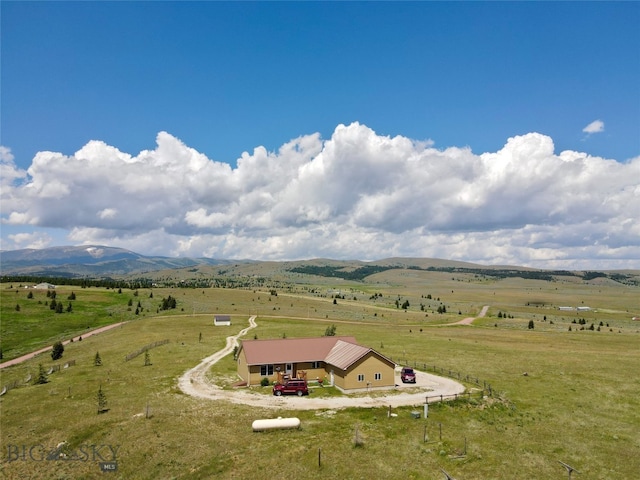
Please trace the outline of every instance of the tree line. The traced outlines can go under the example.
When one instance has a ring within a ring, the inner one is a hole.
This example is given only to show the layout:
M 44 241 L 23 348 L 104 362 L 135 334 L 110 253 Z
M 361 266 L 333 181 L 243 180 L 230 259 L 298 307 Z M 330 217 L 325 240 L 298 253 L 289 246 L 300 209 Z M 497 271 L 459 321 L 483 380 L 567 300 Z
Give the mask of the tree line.
M 99 279 L 39 276 L 27 275 L 5 275 L 0 277 L 0 282 L 5 283 L 34 284 L 47 282 L 57 285 L 63 285 L 78 286 L 82 288 L 94 287 L 113 288 L 113 289 L 120 288 L 136 289 L 139 288 L 152 288 L 152 280 L 143 278 L 131 280 L 118 280 L 107 277 Z

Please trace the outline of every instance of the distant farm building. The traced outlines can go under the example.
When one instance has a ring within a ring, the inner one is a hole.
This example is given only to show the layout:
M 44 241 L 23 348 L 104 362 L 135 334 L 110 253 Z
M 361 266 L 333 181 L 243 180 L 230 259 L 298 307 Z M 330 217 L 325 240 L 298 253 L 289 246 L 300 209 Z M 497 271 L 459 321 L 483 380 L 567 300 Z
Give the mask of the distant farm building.
M 214 318 L 214 326 L 230 326 L 231 324 L 231 316 L 229 315 L 215 315 Z
M 587 306 L 580 306 L 576 307 L 568 306 L 561 306 L 557 308 L 561 311 L 591 311 L 591 307 Z
M 33 287 L 35 289 L 40 289 L 44 290 L 51 289 L 55 289 L 56 287 L 55 285 L 48 283 L 44 282 L 39 284 L 38 284 Z

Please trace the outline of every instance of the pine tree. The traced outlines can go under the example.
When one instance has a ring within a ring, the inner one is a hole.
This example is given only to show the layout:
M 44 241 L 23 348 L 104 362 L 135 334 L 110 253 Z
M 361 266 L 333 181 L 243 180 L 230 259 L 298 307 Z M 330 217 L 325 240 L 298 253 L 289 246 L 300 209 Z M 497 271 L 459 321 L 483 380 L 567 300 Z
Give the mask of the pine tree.
M 100 386 L 97 394 L 98 414 L 106 412 L 107 401 L 106 396 L 103 391 L 100 384 Z
M 94 360 L 94 366 L 102 366 L 102 361 L 99 352 L 96 352 L 96 354 Z
M 151 364 L 150 355 L 147 349 L 145 352 L 144 366 L 150 366 Z
M 48 383 L 48 381 L 46 373 L 44 368 L 42 364 L 39 364 L 39 368 L 38 375 L 34 382 L 36 384 L 44 384 Z

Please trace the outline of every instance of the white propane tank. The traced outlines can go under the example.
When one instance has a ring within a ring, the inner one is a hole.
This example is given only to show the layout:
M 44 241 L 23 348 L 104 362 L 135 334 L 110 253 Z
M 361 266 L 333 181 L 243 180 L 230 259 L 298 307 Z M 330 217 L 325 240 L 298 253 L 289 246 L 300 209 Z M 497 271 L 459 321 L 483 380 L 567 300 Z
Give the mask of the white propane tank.
M 294 417 L 286 418 L 279 417 L 275 419 L 261 419 L 253 421 L 252 426 L 253 431 L 256 432 L 275 429 L 292 429 L 299 428 L 301 423 L 299 418 Z

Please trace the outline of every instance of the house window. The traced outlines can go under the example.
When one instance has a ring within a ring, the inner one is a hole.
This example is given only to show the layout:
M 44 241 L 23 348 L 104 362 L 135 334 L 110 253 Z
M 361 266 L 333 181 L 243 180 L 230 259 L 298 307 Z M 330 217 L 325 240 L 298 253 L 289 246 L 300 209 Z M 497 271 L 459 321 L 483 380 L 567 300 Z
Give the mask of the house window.
M 268 365 L 261 365 L 260 368 L 260 375 L 263 376 L 268 376 L 273 375 L 274 371 L 274 367 L 272 363 Z
M 382 378 L 382 374 L 380 373 L 375 373 L 374 376 L 375 380 L 381 380 Z
M 363 382 L 365 378 L 364 374 L 358 374 L 357 379 L 358 382 Z
M 315 362 L 311 362 L 311 369 L 317 369 L 321 368 L 320 366 L 320 362 L 318 361 L 313 361 Z

